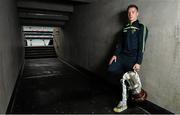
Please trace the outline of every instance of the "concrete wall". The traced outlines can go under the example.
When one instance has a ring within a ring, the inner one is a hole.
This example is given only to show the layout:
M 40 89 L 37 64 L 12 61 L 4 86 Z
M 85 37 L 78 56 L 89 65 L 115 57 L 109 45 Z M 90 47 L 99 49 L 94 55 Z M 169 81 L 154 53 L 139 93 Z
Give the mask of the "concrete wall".
M 13 91 L 16 80 L 17 79 L 20 68 L 23 62 L 23 41 L 20 34 L 21 29 L 18 25 L 17 15 L 16 10 L 15 0 L 0 0 L 0 113 L 5 113 L 11 96 Z
M 109 60 L 114 44 L 115 39 L 118 37 L 118 33 L 122 27 L 123 23 L 124 15 L 123 11 L 126 9 L 129 4 L 133 3 L 139 5 L 140 15 L 140 19 L 149 29 L 149 35 L 146 47 L 146 51 L 144 55 L 144 60 L 142 66 L 141 77 L 144 87 L 148 93 L 148 99 L 154 103 L 164 108 L 176 113 L 180 113 L 180 77 L 179 79 L 180 73 L 180 19 L 180 0 L 95 0 L 92 4 L 82 5 L 75 7 L 75 12 L 71 19 L 71 20 L 65 28 L 64 32 L 65 36 L 64 43 L 65 54 L 63 57 L 90 70 L 99 74 L 105 73 L 105 69 Z
M 54 27 L 53 30 L 53 34 L 54 38 L 53 36 L 53 41 L 56 52 L 59 57 L 63 57 L 64 55 L 64 35 L 63 30 L 59 27 Z

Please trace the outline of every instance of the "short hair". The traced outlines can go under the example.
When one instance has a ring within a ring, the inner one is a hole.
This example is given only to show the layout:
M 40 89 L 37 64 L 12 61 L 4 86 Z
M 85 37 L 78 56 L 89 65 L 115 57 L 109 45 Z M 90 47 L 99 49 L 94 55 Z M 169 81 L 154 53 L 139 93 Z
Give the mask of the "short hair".
M 138 12 L 138 6 L 134 4 L 132 4 L 128 6 L 127 11 L 131 8 L 135 8 Z

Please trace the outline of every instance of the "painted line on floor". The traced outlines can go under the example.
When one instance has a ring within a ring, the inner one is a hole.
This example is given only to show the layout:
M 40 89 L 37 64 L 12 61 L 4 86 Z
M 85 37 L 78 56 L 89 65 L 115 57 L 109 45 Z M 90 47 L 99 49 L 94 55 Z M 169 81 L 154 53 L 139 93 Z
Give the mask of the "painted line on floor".
M 62 59 L 58 57 L 57 59 L 68 66 L 80 73 L 85 76 L 88 76 L 82 72 L 71 64 L 70 64 Z
M 138 106 L 138 108 L 144 111 L 149 114 L 151 114 L 151 113 L 141 107 Z
M 22 79 L 35 79 L 40 78 L 53 77 L 57 77 L 59 75 L 57 74 L 53 74 L 49 75 L 41 75 L 37 76 L 39 75 L 36 76 L 26 77 Z

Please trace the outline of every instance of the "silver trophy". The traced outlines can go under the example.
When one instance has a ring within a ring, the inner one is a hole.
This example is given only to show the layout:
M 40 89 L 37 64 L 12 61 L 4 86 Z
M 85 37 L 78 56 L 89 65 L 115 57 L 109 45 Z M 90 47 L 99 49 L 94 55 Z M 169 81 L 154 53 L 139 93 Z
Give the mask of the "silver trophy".
M 134 102 L 144 102 L 142 101 L 146 100 L 147 96 L 146 90 L 145 92 L 142 88 L 142 85 L 140 79 L 140 78 L 137 72 L 129 71 L 130 72 L 126 72 L 123 76 L 123 77 L 120 81 L 122 85 L 122 99 L 117 106 L 117 108 L 116 106 L 113 110 L 116 112 L 120 112 L 125 110 L 126 108 L 127 110 L 127 89 L 129 90 L 131 94 L 130 95 L 131 100 Z M 125 84 L 125 81 L 127 81 L 127 84 Z

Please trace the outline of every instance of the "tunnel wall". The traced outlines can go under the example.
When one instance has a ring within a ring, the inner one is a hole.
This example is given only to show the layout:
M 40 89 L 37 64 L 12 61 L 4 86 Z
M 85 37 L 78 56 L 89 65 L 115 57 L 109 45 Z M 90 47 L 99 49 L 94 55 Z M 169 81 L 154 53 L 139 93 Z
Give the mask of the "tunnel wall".
M 53 40 L 53 41 L 55 49 L 56 52 L 59 57 L 63 57 L 64 55 L 64 36 L 63 29 L 62 29 L 59 27 L 54 27 L 53 32 L 53 37 L 54 35 Z
M 149 35 L 146 46 L 146 50 L 144 56 L 141 73 L 140 73 L 144 88 L 148 93 L 148 100 L 166 109 L 176 113 L 180 112 L 180 83 L 179 85 L 180 77 L 179 79 L 180 73 L 180 22 L 180 1 L 178 0 L 123 0 L 97 0 L 90 4 L 75 6 L 75 11 L 71 19 L 66 26 L 64 30 L 65 37 L 64 42 L 64 53 L 63 57 L 91 71 L 95 72 L 99 74 L 105 73 L 106 68 L 109 60 L 112 55 L 113 47 L 119 32 L 123 25 L 124 13 L 123 13 L 129 4 L 133 3 L 139 5 L 140 15 L 139 20 L 147 26 L 149 30 Z
M 7 109 L 16 81 L 18 76 L 19 71 L 23 63 L 24 58 L 22 57 L 24 56 L 23 49 L 23 42 L 22 38 L 20 34 L 21 29 L 19 25 L 18 24 L 17 12 L 16 7 L 16 1 L 14 0 L 0 0 L 0 113 L 5 113 Z

